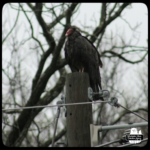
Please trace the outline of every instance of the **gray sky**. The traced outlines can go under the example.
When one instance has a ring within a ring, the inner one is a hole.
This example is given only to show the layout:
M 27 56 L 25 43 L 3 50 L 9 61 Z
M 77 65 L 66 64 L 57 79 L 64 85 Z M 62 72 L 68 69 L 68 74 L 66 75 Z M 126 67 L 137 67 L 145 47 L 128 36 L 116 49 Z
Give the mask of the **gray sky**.
M 132 9 L 126 9 L 122 12 L 121 16 L 129 22 L 132 28 L 138 23 L 139 24 L 140 22 L 140 25 L 138 29 L 139 35 L 140 33 L 140 39 L 138 43 L 138 45 L 142 45 L 145 46 L 147 45 L 145 36 L 146 37 L 148 37 L 148 16 L 147 7 L 145 4 L 141 3 L 136 3 L 132 4 Z M 99 3 L 83 3 L 85 4 L 81 4 L 81 8 L 80 11 L 76 14 L 79 14 L 74 22 L 79 25 L 79 23 L 85 24 L 89 26 L 93 26 L 95 25 L 93 21 L 91 20 L 96 20 L 98 25 L 99 21 L 100 5 Z M 126 36 L 129 37 L 131 36 L 129 26 L 121 19 L 119 18 L 114 21 L 108 26 L 107 30 L 108 34 L 110 30 L 116 30 L 116 28 L 120 30 L 125 30 L 126 32 Z

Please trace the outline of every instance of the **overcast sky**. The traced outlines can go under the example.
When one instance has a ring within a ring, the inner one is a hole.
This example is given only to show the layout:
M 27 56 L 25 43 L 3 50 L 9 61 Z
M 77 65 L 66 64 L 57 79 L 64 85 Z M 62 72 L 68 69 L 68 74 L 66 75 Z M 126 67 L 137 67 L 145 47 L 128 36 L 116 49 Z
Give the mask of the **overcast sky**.
M 145 46 L 147 45 L 145 37 L 149 36 L 148 35 L 148 16 L 147 7 L 145 4 L 141 3 L 136 3 L 132 4 L 132 9 L 126 9 L 122 12 L 121 16 L 125 19 L 130 23 L 131 27 L 136 27 L 134 26 L 138 23 L 141 23 L 138 29 L 138 31 L 140 34 L 140 39 L 138 44 L 141 45 Z M 93 21 L 91 20 L 96 20 L 98 24 L 99 22 L 100 4 L 96 3 L 85 3 L 80 5 L 82 6 L 77 14 L 79 14 L 74 22 L 77 23 L 82 22 L 83 25 L 84 21 L 86 25 L 90 26 L 95 25 Z M 127 34 L 125 35 L 130 37 L 130 32 L 131 32 L 127 24 L 119 18 L 118 18 L 109 25 L 107 29 L 107 32 L 109 32 L 109 30 L 116 30 L 116 28 L 119 29 L 125 29 L 126 33 Z

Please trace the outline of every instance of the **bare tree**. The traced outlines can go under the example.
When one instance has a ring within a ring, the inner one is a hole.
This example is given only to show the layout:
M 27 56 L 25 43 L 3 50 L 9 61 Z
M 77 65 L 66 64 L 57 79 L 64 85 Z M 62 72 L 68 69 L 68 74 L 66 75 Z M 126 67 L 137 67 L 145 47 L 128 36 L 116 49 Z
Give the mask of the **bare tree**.
M 9 30 L 3 27 L 3 34 L 2 38 L 3 50 L 8 49 L 8 52 L 10 59 L 6 60 L 3 57 L 3 66 L 2 70 L 3 82 L 3 108 L 13 108 L 25 106 L 38 106 L 52 104 L 58 99 L 63 90 L 65 82 L 65 76 L 69 71 L 68 67 L 63 54 L 63 48 L 65 41 L 65 34 L 67 30 L 72 24 L 73 17 L 79 11 L 82 4 L 78 3 L 19 3 L 17 4 L 11 3 L 6 5 L 7 9 L 16 11 L 17 14 L 13 24 Z M 136 100 L 132 102 L 128 102 L 128 99 L 132 99 L 130 94 L 123 92 L 123 88 L 117 82 L 124 73 L 124 69 L 120 68 L 124 64 L 134 64 L 143 63 L 148 52 L 147 47 L 132 45 L 131 40 L 129 43 L 121 34 L 114 38 L 118 33 L 107 35 L 107 27 L 118 18 L 122 18 L 125 23 L 129 25 L 131 32 L 135 32 L 139 25 L 138 23 L 133 29 L 130 25 L 121 15 L 124 10 L 129 8 L 133 5 L 130 3 L 102 3 L 100 8 L 99 21 L 94 28 L 91 28 L 89 33 L 86 25 L 81 25 L 84 27 L 80 31 L 92 41 L 101 52 L 104 66 L 102 74 L 103 86 L 116 96 L 121 96 L 120 100 L 124 103 L 126 107 L 147 117 L 147 97 L 143 97 L 146 105 L 141 105 L 137 108 L 133 107 Z M 38 108 L 36 109 L 29 109 L 9 111 L 3 112 L 2 128 L 3 132 L 3 143 L 8 146 L 31 146 L 46 147 L 51 145 L 52 141 L 55 115 L 55 110 L 46 108 Z M 120 123 L 129 121 L 130 119 L 136 121 L 142 121 L 134 117 L 126 111 L 119 108 L 118 110 L 120 113 L 116 114 L 116 110 L 105 105 L 97 105 L 97 107 L 93 108 L 94 122 L 104 124 L 102 125 Z M 65 118 L 62 118 L 59 124 L 55 141 L 66 141 L 65 132 L 66 134 L 65 122 Z M 113 139 L 114 137 L 109 135 L 112 133 L 108 131 L 103 134 L 102 141 L 105 142 Z M 25 24 L 18 23 L 22 14 Z M 131 54 L 140 55 L 133 60 Z M 7 24 L 9 21 L 3 18 L 3 24 Z M 21 37 L 18 29 L 21 28 L 21 34 L 25 36 Z M 110 65 L 109 69 L 105 64 Z M 145 83 L 145 89 L 148 87 Z M 111 108 L 113 110 L 109 113 Z M 120 135 L 118 131 L 118 137 Z

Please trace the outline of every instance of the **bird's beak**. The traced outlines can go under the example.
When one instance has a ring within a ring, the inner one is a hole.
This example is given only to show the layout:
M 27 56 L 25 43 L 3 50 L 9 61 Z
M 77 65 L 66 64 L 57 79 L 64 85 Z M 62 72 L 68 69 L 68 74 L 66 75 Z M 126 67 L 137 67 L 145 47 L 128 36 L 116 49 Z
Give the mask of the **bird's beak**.
M 70 32 L 69 30 L 68 30 L 65 35 L 66 36 L 68 36 Z
M 67 31 L 65 35 L 66 36 L 68 36 L 72 31 L 72 29 L 71 29 L 67 30 Z

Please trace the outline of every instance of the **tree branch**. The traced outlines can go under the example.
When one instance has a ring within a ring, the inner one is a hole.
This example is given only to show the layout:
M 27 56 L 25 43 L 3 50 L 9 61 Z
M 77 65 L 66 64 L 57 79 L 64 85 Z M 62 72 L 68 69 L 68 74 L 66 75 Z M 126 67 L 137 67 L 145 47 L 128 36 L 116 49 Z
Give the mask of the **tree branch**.
M 17 24 L 20 12 L 20 10 L 18 10 L 17 16 L 15 22 L 13 26 L 6 36 L 2 41 L 2 45 L 8 37 L 12 32 L 16 25 Z
M 55 48 L 54 52 L 53 53 L 53 58 L 50 66 L 52 69 L 55 65 L 59 57 L 60 52 L 63 45 L 65 41 L 65 34 L 68 28 L 68 25 L 70 25 L 70 20 L 72 16 L 72 14 L 74 10 L 78 4 L 79 3 L 72 3 L 70 7 L 69 7 L 67 11 L 66 22 L 66 26 L 65 26 L 63 31 L 60 37 L 58 44 Z
M 106 19 L 106 3 L 102 3 L 101 13 L 100 26 L 101 26 L 105 23 Z
M 113 51 L 106 51 L 102 52 L 102 55 L 106 55 L 104 54 L 109 53 L 115 56 L 116 57 L 117 57 L 125 61 L 126 62 L 133 64 L 141 62 L 144 60 L 148 53 L 148 51 L 144 54 L 142 58 L 136 61 L 132 61 L 127 59 L 120 54 L 117 53 Z M 108 57 L 110 56 L 105 56 Z M 111 55 L 111 57 L 112 57 L 112 56 Z
M 59 22 L 63 27 L 65 25 L 60 22 L 62 18 L 63 19 L 67 13 L 67 11 L 63 12 L 62 14 L 57 17 L 57 16 L 53 8 L 52 11 L 56 19 L 51 23 L 50 24 L 48 27 L 50 29 L 54 26 Z
M 109 24 L 119 16 L 120 16 L 120 15 L 124 9 L 125 8 L 131 3 L 124 3 L 124 5 L 123 3 L 115 13 L 114 15 L 109 17 L 105 22 L 104 24 L 101 24 L 97 27 L 95 29 L 93 33 L 94 36 L 92 36 L 90 40 L 93 42 L 95 42 L 96 38 L 94 37 L 99 37 L 98 36 Z
M 32 12 L 34 12 L 38 22 L 39 22 L 40 25 L 43 31 L 43 34 L 47 42 L 51 48 L 51 53 L 54 49 L 56 44 L 54 39 L 52 35 L 52 34 L 49 33 L 49 29 L 47 25 L 41 15 L 42 11 L 42 3 L 36 3 L 36 6 L 35 7 L 33 6 L 29 3 L 26 4 L 34 11 Z
M 23 8 L 21 4 L 19 4 L 19 5 L 24 13 L 30 25 L 31 31 L 31 35 L 34 40 L 38 43 L 43 53 L 44 53 L 44 51 L 43 47 L 41 43 L 38 39 L 34 37 L 34 30 L 31 22 L 29 18 L 28 17 L 28 16 Z
M 56 62 L 59 56 L 60 52 L 61 49 L 65 41 L 65 34 L 67 30 L 67 24 L 71 24 L 68 22 L 66 22 L 66 27 L 64 29 L 60 38 L 57 46 L 55 46 L 55 51 L 53 48 L 53 58 L 51 64 L 47 69 L 48 71 L 50 68 L 54 68 L 56 64 Z M 39 65 L 37 72 L 33 81 L 32 90 L 34 89 L 38 81 L 42 71 L 45 61 L 49 55 L 52 51 L 50 49 L 44 54 L 43 55 Z M 71 5 L 66 12 L 67 12 L 66 16 L 67 15 L 71 17 L 71 11 L 72 13 L 78 4 L 75 3 L 71 4 Z M 39 21 L 41 20 L 43 19 L 41 19 L 38 21 L 40 22 L 44 22 L 44 21 Z M 66 64 L 65 61 L 63 65 L 62 63 L 62 66 Z M 32 9 L 34 10 L 33 6 Z M 42 23 L 44 24 L 46 23 Z M 45 26 L 47 25 L 43 25 Z
M 79 3 L 72 3 L 68 9 L 67 11 L 66 18 L 66 24 L 67 28 L 70 27 L 71 23 L 70 25 L 71 21 L 71 17 L 74 10 L 78 4 Z
M 38 68 L 36 72 L 35 76 L 32 82 L 32 91 L 33 91 L 41 75 L 45 62 L 49 56 L 51 52 L 51 51 L 50 47 L 41 57 L 41 59 L 39 63 Z
M 40 111 L 44 109 L 45 108 L 36 108 L 38 109 L 23 110 L 15 124 L 16 126 L 17 124 L 18 128 L 14 128 L 9 135 L 9 136 L 6 143 L 7 146 L 20 146 L 27 133 L 28 129 L 30 126 L 32 122 L 35 117 Z M 53 99 L 57 97 L 62 90 L 65 82 L 65 78 L 64 77 L 65 71 L 63 71 L 62 74 L 54 88 L 49 91 L 37 104 L 37 106 L 40 105 L 46 105 L 50 103 Z M 29 106 L 31 106 L 30 104 Z M 27 119 L 24 119 L 25 118 Z
M 62 129 L 55 137 L 55 142 L 59 140 L 61 138 L 66 134 L 66 128 Z M 44 143 L 39 146 L 41 147 L 48 147 L 51 143 L 52 145 L 52 138 L 51 138 L 45 142 Z
M 110 18 L 116 7 L 118 3 L 115 3 L 113 7 L 110 11 L 109 14 L 109 18 Z

